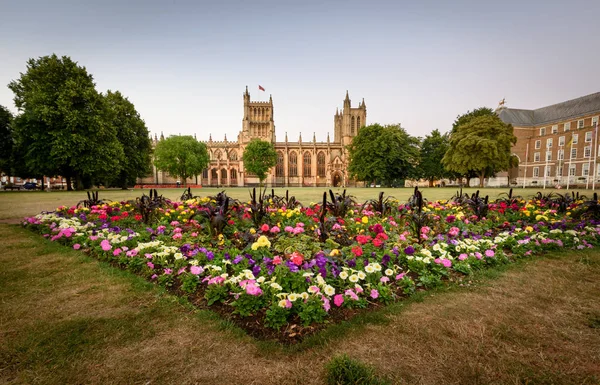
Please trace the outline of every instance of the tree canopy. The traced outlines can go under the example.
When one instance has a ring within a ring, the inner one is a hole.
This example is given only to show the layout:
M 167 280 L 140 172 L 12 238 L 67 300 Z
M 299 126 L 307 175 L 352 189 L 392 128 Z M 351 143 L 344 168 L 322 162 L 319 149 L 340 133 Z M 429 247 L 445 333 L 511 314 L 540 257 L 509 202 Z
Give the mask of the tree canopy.
M 181 178 L 185 187 L 188 178 L 199 174 L 208 166 L 209 160 L 207 148 L 205 144 L 197 141 L 193 136 L 171 136 L 158 142 L 155 148 L 154 155 L 154 163 L 158 170 L 169 172 L 169 174 Z
M 13 142 L 12 123 L 13 117 L 11 112 L 5 107 L 0 105 L 0 138 L 2 138 L 0 141 L 0 172 L 10 173 L 12 152 L 13 152 Z
M 491 173 L 508 170 L 512 166 L 511 155 L 511 147 L 516 141 L 512 125 L 504 123 L 496 114 L 482 114 L 464 120 L 454 128 L 450 138 L 450 147 L 443 159 L 444 166 L 449 170 L 465 175 L 474 170 L 480 178 L 480 187 L 483 187 L 484 178 Z
M 74 178 L 79 189 L 83 180 L 97 179 L 108 179 L 121 169 L 119 160 L 124 158 L 123 150 L 117 138 L 116 129 L 105 121 L 105 102 L 101 94 L 96 91 L 92 76 L 82 67 L 68 57 L 64 56 L 60 58 L 55 55 L 31 59 L 27 63 L 27 71 L 21 74 L 20 78 L 9 83 L 9 87 L 15 94 L 14 101 L 21 114 L 17 117 L 14 126 L 15 144 L 19 149 L 18 153 L 24 157 L 20 162 L 26 165 L 30 172 L 39 175 L 63 175 L 67 180 L 67 187 L 71 187 L 70 178 Z
M 369 182 L 380 182 L 386 185 L 393 185 L 406 178 L 415 176 L 419 157 L 419 140 L 411 136 L 399 125 L 390 125 L 382 126 L 378 124 L 362 127 L 348 148 L 350 160 L 348 169 L 350 176 L 359 180 Z
M 428 180 L 431 188 L 435 180 L 444 178 L 451 177 L 452 173 L 446 170 L 442 164 L 442 160 L 449 147 L 449 134 L 441 134 L 439 130 L 436 129 L 424 138 L 421 144 L 420 148 L 419 177 L 423 178 Z
M 105 96 L 105 100 L 107 108 L 107 113 L 106 122 L 115 129 L 118 139 L 123 149 L 123 157 L 120 161 L 121 169 L 114 182 L 122 188 L 126 188 L 131 185 L 135 184 L 137 178 L 146 176 L 151 170 L 151 156 L 152 146 L 147 127 L 132 103 L 118 91 L 114 92 L 109 90 Z
M 244 150 L 243 157 L 244 166 L 245 170 L 256 175 L 259 179 L 261 185 L 266 178 L 267 174 L 272 167 L 276 166 L 277 160 L 277 153 L 272 143 L 257 139 L 253 139 L 246 147 Z

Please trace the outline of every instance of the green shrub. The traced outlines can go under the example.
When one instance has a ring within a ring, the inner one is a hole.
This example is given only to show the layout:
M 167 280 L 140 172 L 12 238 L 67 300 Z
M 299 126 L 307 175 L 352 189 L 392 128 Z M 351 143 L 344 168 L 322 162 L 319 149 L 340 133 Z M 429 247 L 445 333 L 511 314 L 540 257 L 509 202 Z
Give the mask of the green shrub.
M 326 380 L 328 385 L 385 385 L 390 383 L 376 376 L 373 368 L 351 358 L 346 355 L 342 355 L 333 358 L 326 366 L 327 374 Z

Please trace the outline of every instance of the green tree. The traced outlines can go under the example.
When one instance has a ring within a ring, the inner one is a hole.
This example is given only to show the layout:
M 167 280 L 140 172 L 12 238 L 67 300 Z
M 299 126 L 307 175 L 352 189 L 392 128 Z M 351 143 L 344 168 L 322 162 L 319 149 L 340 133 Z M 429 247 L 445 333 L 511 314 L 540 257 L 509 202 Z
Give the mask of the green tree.
M 436 129 L 424 138 L 421 144 L 420 149 L 419 177 L 427 179 L 431 188 L 435 180 L 452 177 L 452 173 L 446 170 L 442 164 L 442 160 L 449 147 L 449 134 L 442 134 Z
M 419 158 L 419 139 L 411 136 L 399 125 L 390 125 L 382 126 L 378 124 L 362 127 L 348 148 L 350 160 L 348 169 L 350 176 L 358 180 L 369 182 L 380 182 L 386 185 L 392 185 L 403 179 L 417 176 L 416 169 Z
M 277 164 L 277 153 L 272 143 L 267 142 L 259 139 L 253 139 L 246 147 L 244 150 L 243 157 L 244 166 L 245 170 L 256 175 L 259 179 L 259 184 L 262 188 L 262 184 L 266 177 L 269 170 Z
M 450 137 L 450 147 L 443 159 L 444 166 L 449 170 L 465 175 L 472 171 L 476 172 L 480 180 L 479 186 L 483 187 L 485 177 L 494 173 L 507 170 L 512 166 L 511 155 L 511 147 L 517 140 L 513 133 L 513 126 L 505 123 L 496 115 L 483 114 L 466 120 L 455 128 Z
M 105 180 L 120 173 L 119 159 L 123 159 L 123 150 L 117 138 L 115 129 L 105 121 L 106 110 L 103 96 L 95 89 L 92 76 L 82 67 L 68 57 L 64 56 L 60 58 L 54 54 L 27 61 L 27 72 L 21 74 L 20 78 L 9 83 L 9 87 L 15 94 L 14 103 L 21 113 L 15 126 L 15 143 L 19 144 L 23 162 L 32 174 L 49 175 L 63 175 L 67 180 L 67 185 L 70 190 L 73 178 L 78 189 L 83 187 L 82 181 Z
M 123 189 L 135 184 L 137 178 L 147 176 L 151 170 L 151 156 L 152 146 L 147 127 L 132 103 L 118 91 L 112 92 L 109 90 L 105 96 L 105 100 L 107 109 L 107 121 L 115 130 L 119 141 L 123 149 L 124 158 L 120 160 L 121 170 L 114 182 Z
M 159 170 L 168 172 L 171 175 L 179 177 L 183 182 L 184 186 L 187 185 L 187 179 L 202 172 L 208 166 L 209 158 L 207 148 L 205 144 L 197 141 L 193 136 L 171 136 L 166 139 L 159 141 L 154 151 L 154 164 Z
M 11 159 L 14 145 L 12 128 L 13 114 L 5 107 L 0 105 L 0 139 L 0 163 L 0 172 L 10 174 L 11 172 Z

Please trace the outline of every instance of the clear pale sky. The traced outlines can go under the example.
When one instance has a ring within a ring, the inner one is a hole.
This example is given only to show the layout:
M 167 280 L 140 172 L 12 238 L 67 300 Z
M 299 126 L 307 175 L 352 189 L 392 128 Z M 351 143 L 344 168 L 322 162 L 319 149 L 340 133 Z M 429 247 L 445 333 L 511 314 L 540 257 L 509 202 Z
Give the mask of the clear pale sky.
M 0 104 L 15 110 L 12 92 L 5 86 L 25 70 L 26 59 L 52 54 L 70 56 L 93 75 L 99 91 L 119 90 L 134 103 L 152 134 L 196 134 L 199 139 L 222 140 L 224 134 L 233 141 L 242 127 L 242 93 L 248 84 L 252 99 L 267 100 L 272 93 L 278 142 L 283 140 L 286 130 L 290 141 L 296 141 L 301 131 L 305 142 L 316 132 L 318 141 L 333 133 L 333 116 L 348 90 L 354 107 L 366 100 L 368 123 L 401 123 L 412 135 L 423 136 L 436 128 L 447 132 L 457 115 L 479 106 L 495 107 L 505 97 L 507 107 L 533 109 L 600 91 L 600 1 L 436 1 L 291 1 L 281 0 L 223 1 L 0 0 Z M 267 92 L 257 90 L 260 83 Z

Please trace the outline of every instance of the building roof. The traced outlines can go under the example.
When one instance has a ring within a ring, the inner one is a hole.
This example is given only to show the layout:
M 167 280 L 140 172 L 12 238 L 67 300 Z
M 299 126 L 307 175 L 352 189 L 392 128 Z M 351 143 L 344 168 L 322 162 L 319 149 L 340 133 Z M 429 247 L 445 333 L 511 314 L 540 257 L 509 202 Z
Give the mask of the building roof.
M 589 95 L 533 110 L 505 108 L 498 111 L 498 115 L 505 123 L 509 123 L 515 126 L 527 127 L 528 126 L 536 126 L 554 123 L 591 114 L 596 112 L 600 112 L 600 92 Z

